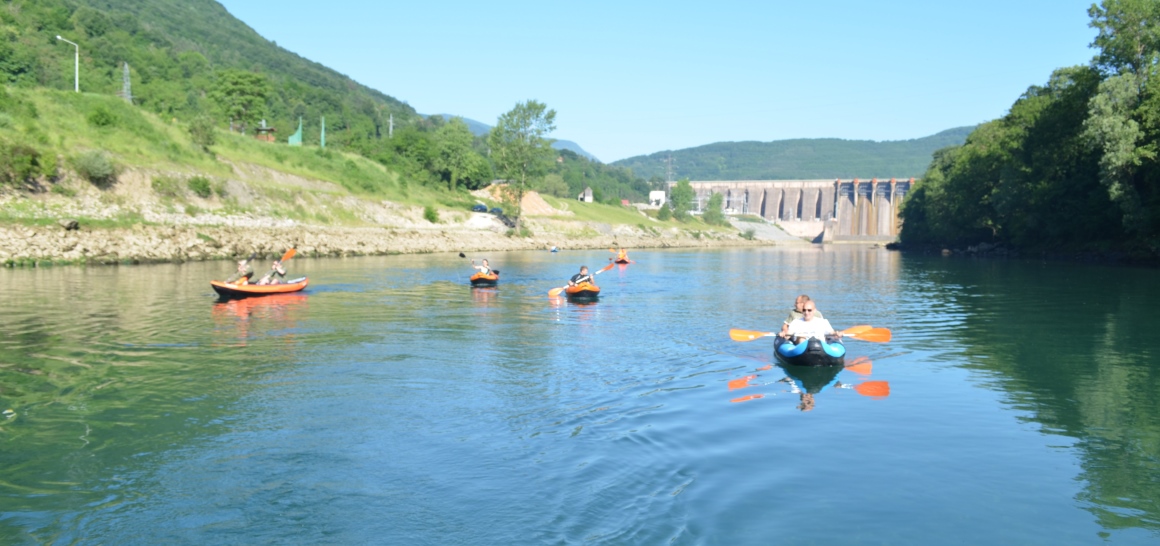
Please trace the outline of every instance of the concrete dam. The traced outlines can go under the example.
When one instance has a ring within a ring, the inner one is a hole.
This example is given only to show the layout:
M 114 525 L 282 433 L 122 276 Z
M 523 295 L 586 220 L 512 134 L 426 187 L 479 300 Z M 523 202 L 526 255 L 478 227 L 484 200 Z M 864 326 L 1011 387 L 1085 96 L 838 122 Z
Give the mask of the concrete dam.
M 693 212 L 702 212 L 713 193 L 723 194 L 723 206 L 727 214 L 755 214 L 778 224 L 790 234 L 821 242 L 826 241 L 891 241 L 896 239 L 900 226 L 898 211 L 915 179 L 855 180 L 759 180 L 735 181 L 690 181 L 695 194 Z

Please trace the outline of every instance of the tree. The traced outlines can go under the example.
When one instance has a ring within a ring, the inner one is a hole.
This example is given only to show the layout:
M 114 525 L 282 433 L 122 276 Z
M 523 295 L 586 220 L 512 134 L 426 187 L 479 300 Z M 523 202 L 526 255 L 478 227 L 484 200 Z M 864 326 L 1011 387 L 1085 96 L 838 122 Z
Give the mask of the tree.
M 459 182 L 474 167 L 473 162 L 478 161 L 478 156 L 472 149 L 473 135 L 462 118 L 456 117 L 437 129 L 435 134 L 436 148 L 434 163 L 436 169 L 448 171 L 450 176 L 449 183 L 449 190 L 455 191 Z
M 1160 47 L 1160 4 L 1153 0 L 1103 0 L 1099 6 L 1093 4 L 1088 11 L 1092 23 L 1088 25 L 1100 31 L 1091 45 L 1101 50 L 1095 62 L 1102 68 L 1112 74 L 1126 68 L 1134 74 L 1143 76 L 1146 68 L 1151 66 L 1153 55 Z
M 688 178 L 683 178 L 674 186 L 670 192 L 670 205 L 672 208 L 673 217 L 679 221 L 683 222 L 687 220 L 695 195 Z
M 209 115 L 201 115 L 191 120 L 189 127 L 189 131 L 193 142 L 207 152 L 216 143 L 215 126 L 214 120 Z
M 271 93 L 269 84 L 264 76 L 250 72 L 235 70 L 226 70 L 219 74 L 211 96 L 218 104 L 224 114 L 232 120 L 240 122 L 243 135 L 247 126 L 256 123 L 266 115 L 267 109 L 267 99 Z
M 545 136 L 555 129 L 554 122 L 556 112 L 547 108 L 545 104 L 532 100 L 517 104 L 511 111 L 500 116 L 496 125 L 488 135 L 488 142 L 497 175 L 507 181 L 508 193 L 515 220 L 514 229 L 519 233 L 521 220 L 520 204 L 524 193 L 532 187 L 532 183 L 547 171 L 549 162 L 555 153 L 551 146 L 552 141 Z
M 707 224 L 723 226 L 728 224 L 723 211 L 724 199 L 722 193 L 713 193 L 708 202 L 705 210 L 703 211 L 702 218 Z

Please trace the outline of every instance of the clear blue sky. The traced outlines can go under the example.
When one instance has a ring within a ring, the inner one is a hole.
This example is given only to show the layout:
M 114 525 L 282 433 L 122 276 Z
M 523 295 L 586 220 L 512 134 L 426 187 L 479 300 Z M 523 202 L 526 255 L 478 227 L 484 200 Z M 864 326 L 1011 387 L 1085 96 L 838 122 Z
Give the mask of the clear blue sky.
M 1045 83 L 1053 69 L 1087 63 L 1095 53 L 1089 46 L 1095 35 L 1086 12 L 1092 0 L 855 1 L 843 0 L 740 2 L 619 1 L 547 2 L 220 0 L 230 12 L 278 45 L 406 102 L 423 114 L 448 113 L 490 124 L 520 101 L 535 99 L 558 111 L 555 138 L 573 140 L 606 163 L 631 156 L 725 141 L 836 137 L 846 139 L 905 140 L 1001 117 L 1028 86 Z

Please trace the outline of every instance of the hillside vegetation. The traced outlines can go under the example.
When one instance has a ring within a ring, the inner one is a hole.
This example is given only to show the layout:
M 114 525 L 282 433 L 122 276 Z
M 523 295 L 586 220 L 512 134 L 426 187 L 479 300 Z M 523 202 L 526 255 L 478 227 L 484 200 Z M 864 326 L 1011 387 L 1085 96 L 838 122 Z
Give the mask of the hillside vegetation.
M 666 176 L 667 160 L 671 155 L 674 178 L 687 178 L 691 180 L 753 180 L 802 179 L 919 177 L 929 166 L 933 152 L 944 147 L 962 144 L 971 127 L 948 129 L 932 136 L 912 140 L 883 142 L 833 139 L 797 139 L 766 142 L 721 142 L 698 147 L 633 157 L 614 162 L 615 166 L 631 168 L 636 175 L 648 178 Z

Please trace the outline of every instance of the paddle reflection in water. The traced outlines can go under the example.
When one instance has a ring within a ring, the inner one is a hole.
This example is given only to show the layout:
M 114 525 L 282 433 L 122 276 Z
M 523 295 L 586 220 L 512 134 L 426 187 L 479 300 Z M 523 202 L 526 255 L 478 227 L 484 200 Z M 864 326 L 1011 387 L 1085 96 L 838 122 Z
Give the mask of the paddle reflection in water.
M 498 300 L 499 294 L 498 288 L 494 287 L 472 287 L 472 298 L 475 303 L 482 304 L 489 306 Z

